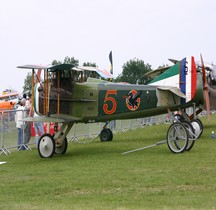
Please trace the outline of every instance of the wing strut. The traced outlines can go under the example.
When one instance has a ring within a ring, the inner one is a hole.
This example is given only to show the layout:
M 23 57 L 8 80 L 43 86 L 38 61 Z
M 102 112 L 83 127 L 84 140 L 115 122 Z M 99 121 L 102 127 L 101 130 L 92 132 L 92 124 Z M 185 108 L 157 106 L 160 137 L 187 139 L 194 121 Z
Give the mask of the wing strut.
M 32 72 L 32 79 L 31 77 L 32 81 L 32 91 L 31 89 L 32 93 L 31 97 L 32 99 L 31 108 L 30 113 L 33 112 L 34 108 L 34 85 L 35 87 L 34 77 L 35 71 L 33 67 Z
M 57 92 L 58 96 L 57 109 L 57 113 L 59 116 L 60 110 L 60 71 L 56 72 L 58 73 L 57 76 L 58 84 L 58 88 Z
M 49 111 L 49 89 L 48 74 L 48 70 L 45 70 L 44 75 L 44 89 L 45 93 L 44 104 L 44 114 L 47 115 Z

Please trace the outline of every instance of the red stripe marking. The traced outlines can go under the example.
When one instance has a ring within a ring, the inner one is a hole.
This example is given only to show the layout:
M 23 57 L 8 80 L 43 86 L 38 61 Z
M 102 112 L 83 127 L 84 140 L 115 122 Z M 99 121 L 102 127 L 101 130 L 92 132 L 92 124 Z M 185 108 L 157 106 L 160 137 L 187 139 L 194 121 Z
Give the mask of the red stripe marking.
M 191 100 L 194 98 L 196 90 L 197 75 L 196 70 L 196 65 L 193 55 L 191 58 Z

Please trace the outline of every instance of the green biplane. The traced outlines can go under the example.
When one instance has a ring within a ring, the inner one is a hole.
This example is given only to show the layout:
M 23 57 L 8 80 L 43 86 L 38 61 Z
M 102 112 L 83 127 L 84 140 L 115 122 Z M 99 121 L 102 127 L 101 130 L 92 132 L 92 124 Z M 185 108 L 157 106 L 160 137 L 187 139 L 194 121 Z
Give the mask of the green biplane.
M 64 154 L 68 147 L 67 136 L 74 123 L 85 123 L 104 122 L 105 125 L 100 134 L 101 141 L 111 141 L 113 137 L 112 131 L 106 127 L 107 123 L 113 120 L 122 119 L 142 118 L 176 111 L 179 113 L 167 131 L 167 143 L 170 150 L 175 153 L 180 153 L 184 151 L 189 150 L 193 147 L 195 140 L 201 136 L 203 129 L 202 122 L 196 117 L 203 109 L 206 100 L 209 108 L 209 100 L 207 92 L 205 68 L 202 61 L 202 68 L 197 67 L 195 62 L 194 57 L 187 57 L 175 63 L 175 65 L 167 69 L 154 79 L 153 79 L 149 85 L 138 85 L 108 82 L 99 78 L 113 77 L 108 71 L 102 70 L 92 67 L 79 67 L 69 64 L 63 64 L 51 66 L 41 66 L 29 65 L 19 66 L 17 68 L 32 69 L 32 87 L 33 109 L 40 116 L 26 118 L 25 121 L 55 123 L 59 129 L 52 136 L 48 131 L 39 139 L 38 146 L 38 150 L 40 157 L 45 158 L 51 157 L 55 154 Z M 44 78 L 42 82 L 35 82 L 36 72 L 38 69 L 43 71 Z M 191 108 L 192 114 L 188 115 L 186 109 Z

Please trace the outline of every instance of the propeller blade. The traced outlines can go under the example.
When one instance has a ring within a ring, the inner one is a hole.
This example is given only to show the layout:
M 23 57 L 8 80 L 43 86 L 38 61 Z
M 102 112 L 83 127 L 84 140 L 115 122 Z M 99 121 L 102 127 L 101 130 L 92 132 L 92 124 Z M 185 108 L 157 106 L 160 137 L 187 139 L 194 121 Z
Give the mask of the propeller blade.
M 203 87 L 205 98 L 206 109 L 208 118 L 208 123 L 210 120 L 210 102 L 208 90 L 208 86 L 206 76 L 205 68 L 202 56 L 202 54 L 200 54 L 201 60 L 202 69 L 203 79 Z

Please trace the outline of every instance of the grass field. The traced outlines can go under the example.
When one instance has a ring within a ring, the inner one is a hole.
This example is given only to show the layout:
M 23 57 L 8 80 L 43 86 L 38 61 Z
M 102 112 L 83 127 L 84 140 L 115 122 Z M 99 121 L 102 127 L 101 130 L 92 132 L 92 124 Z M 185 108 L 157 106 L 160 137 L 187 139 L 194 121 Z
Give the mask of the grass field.
M 5 161 L 8 163 L 0 165 L 0 209 L 86 209 L 116 209 L 120 210 L 139 209 L 216 209 L 216 200 L 215 196 L 216 188 L 216 139 L 211 139 L 211 131 L 216 130 L 216 115 L 212 115 L 210 124 L 204 116 L 202 119 L 204 126 L 204 131 L 202 136 L 195 144 L 191 151 L 180 154 L 173 154 L 168 148 L 166 144 L 122 156 L 123 152 L 153 144 L 166 138 L 166 132 L 169 125 L 165 124 L 161 125 L 149 126 L 114 135 L 113 141 L 101 143 L 98 139 L 89 144 L 75 144 L 70 141 L 68 150 L 66 154 L 55 156 L 51 159 L 40 159 L 36 150 L 14 152 L 10 155 L 0 155 L 0 162 Z

